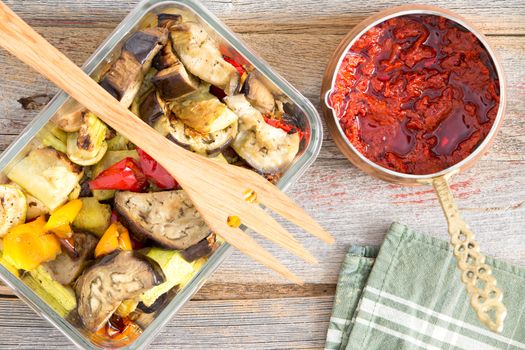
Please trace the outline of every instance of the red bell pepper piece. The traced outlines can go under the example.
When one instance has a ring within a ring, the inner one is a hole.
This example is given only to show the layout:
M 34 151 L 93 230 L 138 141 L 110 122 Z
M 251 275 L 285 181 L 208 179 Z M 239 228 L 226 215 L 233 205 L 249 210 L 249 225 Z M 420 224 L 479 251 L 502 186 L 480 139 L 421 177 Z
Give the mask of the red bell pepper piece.
M 92 190 L 124 190 L 136 192 L 139 192 L 143 190 L 147 184 L 147 179 L 140 167 L 133 158 L 127 157 L 111 166 L 98 175 L 94 180 L 90 181 L 89 185 Z
M 304 132 L 300 130 L 294 126 L 291 125 L 286 123 L 285 121 L 277 119 L 273 119 L 266 116 L 264 116 L 264 119 L 266 123 L 276 128 L 282 129 L 284 131 L 288 133 L 291 133 L 298 132 L 300 140 L 302 140 L 304 136 Z
M 223 56 L 224 60 L 234 66 L 235 68 L 238 72 L 241 77 L 245 72 L 246 71 L 244 67 L 240 64 L 231 58 L 226 56 Z
M 141 149 L 137 148 L 137 152 L 139 155 L 139 160 L 141 168 L 148 180 L 161 189 L 171 189 L 176 188 L 177 184 L 176 180 L 172 177 L 170 173 L 155 160 Z

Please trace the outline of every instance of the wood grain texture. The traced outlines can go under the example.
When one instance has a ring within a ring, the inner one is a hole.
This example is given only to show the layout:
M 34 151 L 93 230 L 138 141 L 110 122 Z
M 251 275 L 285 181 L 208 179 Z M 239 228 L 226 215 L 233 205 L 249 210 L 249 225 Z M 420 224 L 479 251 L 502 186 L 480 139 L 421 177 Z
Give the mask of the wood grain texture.
M 431 187 L 399 187 L 369 177 L 356 169 L 339 153 L 327 133 L 319 158 L 300 181 L 288 191 L 291 196 L 337 237 L 334 246 L 327 246 L 289 224 L 284 224 L 320 261 L 315 267 L 303 264 L 279 248 L 265 244 L 269 251 L 305 280 L 306 286 L 292 288 L 284 279 L 260 267 L 236 251 L 196 296 L 160 335 L 154 345 L 156 349 L 187 347 L 202 348 L 322 348 L 339 266 L 350 244 L 380 244 L 391 222 L 398 221 L 408 224 L 415 229 L 447 240 L 446 222 Z M 471 170 L 454 178 L 452 188 L 464 218 L 470 225 L 485 253 L 525 267 L 525 118 L 525 1 L 457 1 L 453 3 L 442 0 L 433 3 L 457 12 L 480 26 L 500 55 L 508 77 L 508 112 L 499 135 L 489 153 Z M 272 66 L 318 106 L 320 85 L 325 65 L 339 41 L 354 25 L 375 11 L 406 2 L 385 0 L 369 2 L 303 0 L 299 1 L 210 0 L 203 2 Z M 83 62 L 138 1 L 80 0 L 29 1 L 9 0 L 8 4 L 78 65 Z M 4 149 L 37 113 L 21 108 L 18 99 L 38 94 L 54 94 L 54 86 L 0 50 L 0 149 Z M 58 346 L 71 347 L 65 338 L 16 299 L 0 300 L 0 348 L 51 348 L 50 339 Z M 28 327 L 14 327 L 17 323 Z
M 319 349 L 323 346 L 333 299 L 332 295 L 323 297 L 291 298 L 252 300 L 190 301 L 166 326 L 148 349 Z M 10 317 L 0 316 L 0 349 L 74 349 L 71 343 L 56 329 L 45 320 L 40 318 L 21 301 L 17 299 L 0 301 L 0 310 L 9 309 Z

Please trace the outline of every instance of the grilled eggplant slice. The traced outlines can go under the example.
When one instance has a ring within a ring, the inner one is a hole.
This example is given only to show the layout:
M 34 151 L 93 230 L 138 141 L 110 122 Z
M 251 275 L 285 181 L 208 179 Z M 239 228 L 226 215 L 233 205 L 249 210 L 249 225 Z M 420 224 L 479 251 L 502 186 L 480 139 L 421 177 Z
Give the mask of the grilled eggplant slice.
M 171 104 L 171 109 L 180 120 L 190 127 L 203 134 L 209 133 L 213 133 L 226 128 L 238 119 L 237 115 L 233 112 L 215 96 L 210 93 L 206 90 L 203 90 L 190 95 L 184 99 Z
M 162 13 L 157 15 L 158 25 L 158 27 L 166 28 L 169 29 L 174 25 L 178 24 L 182 22 L 182 16 L 178 14 Z
M 24 190 L 41 201 L 48 208 L 52 211 L 67 201 L 68 197 L 71 192 L 79 182 L 83 175 L 82 167 L 71 162 L 65 154 L 57 151 L 52 147 L 36 149 L 32 151 L 23 159 L 16 164 L 8 171 L 7 176 L 10 180 L 21 186 Z
M 171 42 L 168 42 L 155 57 L 153 60 L 153 67 L 160 71 L 167 68 L 180 62 L 173 50 Z
M 56 257 L 56 259 L 45 263 L 42 266 L 50 275 L 56 281 L 64 285 L 70 284 L 79 276 L 89 260 L 93 258 L 93 253 L 98 241 L 96 237 L 88 233 L 74 233 L 73 237 L 74 243 L 74 248 L 77 258 L 73 258 L 67 253 L 63 252 Z
M 140 238 L 145 237 L 149 238 L 161 246 L 170 249 L 185 249 L 197 243 L 209 235 L 210 231 L 184 191 L 180 190 L 147 193 L 117 192 L 114 202 L 115 208 L 122 220 L 134 235 Z
M 267 124 L 260 112 L 251 105 L 244 95 L 237 95 L 230 97 L 225 97 L 225 102 L 239 117 L 239 131 L 237 136 L 232 144 L 232 148 L 248 163 L 257 170 L 263 173 L 277 173 L 282 171 L 292 162 L 299 150 L 300 139 L 298 133 L 288 134 L 284 131 Z
M 170 127 L 169 138 L 178 145 L 197 153 L 210 157 L 214 157 L 220 153 L 232 143 L 237 133 L 238 127 L 238 123 L 234 122 L 224 129 L 211 133 L 203 134 L 196 131 L 192 128 L 186 125 L 181 121 L 175 117 L 170 118 Z
M 269 113 L 273 111 L 275 106 L 275 100 L 273 95 L 270 91 L 253 72 L 248 75 L 243 87 L 244 93 L 249 102 L 258 110 L 262 113 L 265 114 Z
M 26 197 L 22 191 L 15 185 L 0 185 L 0 238 L 4 236 L 11 228 L 25 222 L 27 210 L 27 202 Z
M 151 67 L 153 59 L 166 43 L 168 39 L 168 35 L 167 30 L 160 28 L 148 28 L 135 33 L 128 39 L 124 45 L 121 55 L 101 80 L 100 85 L 105 89 L 123 105 L 127 108 L 129 108 L 141 86 L 145 74 Z
M 207 257 L 213 250 L 213 244 L 207 238 L 181 252 L 182 255 L 187 262 L 192 262 L 203 257 Z
M 186 70 L 181 62 L 177 62 L 169 67 L 158 72 L 153 79 L 153 83 L 159 92 L 161 97 L 165 100 L 174 100 L 197 90 L 199 83 L 192 75 L 188 74 Z
M 126 42 L 123 48 L 123 52 L 130 52 L 142 68 L 142 72 L 144 73 L 150 69 L 153 59 L 167 42 L 168 40 L 168 31 L 163 28 L 146 28 L 133 34 Z
M 140 118 L 144 120 L 148 124 L 151 126 L 155 125 L 156 121 L 165 114 L 165 103 L 162 99 L 157 91 L 151 91 L 148 95 L 144 100 L 140 106 L 139 113 Z
M 85 270 L 78 280 L 75 287 L 78 300 L 78 313 L 85 327 L 92 332 L 96 332 L 104 325 L 121 303 L 125 300 L 134 298 L 153 287 L 159 285 L 165 281 L 164 273 L 156 262 L 138 253 L 131 251 L 118 251 L 103 258 L 99 262 Z
M 170 28 L 173 46 L 178 56 L 189 72 L 203 80 L 222 89 L 228 95 L 234 95 L 238 90 L 240 78 L 239 74 L 233 66 L 224 60 L 216 42 L 211 38 L 204 28 L 199 24 L 192 22 L 186 22 L 181 24 L 175 25 Z
M 124 106 L 127 108 L 131 105 L 135 96 L 139 90 L 143 79 L 142 67 L 130 52 L 123 51 L 121 55 L 102 79 L 100 85 L 106 90 Z

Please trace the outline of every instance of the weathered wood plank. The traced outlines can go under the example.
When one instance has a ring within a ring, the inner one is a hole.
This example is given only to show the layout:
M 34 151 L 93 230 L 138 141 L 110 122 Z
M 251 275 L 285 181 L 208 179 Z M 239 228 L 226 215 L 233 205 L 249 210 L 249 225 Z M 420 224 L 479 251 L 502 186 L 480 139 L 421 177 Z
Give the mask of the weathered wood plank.
M 267 299 L 284 298 L 292 296 L 295 297 L 308 297 L 331 296 L 335 294 L 336 284 L 305 284 L 301 286 L 290 284 L 274 284 L 226 283 L 208 283 L 204 285 L 192 299 L 196 301 L 211 300 L 235 300 L 258 299 Z M 4 285 L 0 281 L 0 298 L 12 298 L 16 297 L 10 288 Z
M 353 26 L 373 13 L 390 7 L 410 3 L 420 3 L 420 1 L 382 0 L 371 2 L 360 2 L 341 0 L 326 2 L 311 0 L 304 0 L 299 3 L 285 0 L 274 0 L 270 2 L 251 0 L 205 0 L 201 2 L 237 32 L 280 33 L 317 33 L 321 30 L 333 34 L 344 34 Z M 26 1 L 8 0 L 8 4 L 33 26 L 58 26 L 70 28 L 83 27 L 87 28 L 100 27 L 113 29 L 139 1 L 121 1 L 116 5 L 108 5 L 108 0 L 94 0 L 87 2 L 80 0 L 48 0 L 30 3 Z M 492 34 L 525 34 L 525 4 L 519 0 L 486 2 L 481 0 L 451 2 L 444 0 L 437 0 L 432 4 L 449 9 L 470 19 L 486 32 Z
M 313 298 L 297 298 L 225 301 L 190 301 L 163 330 L 152 344 L 150 349 L 231 349 L 235 348 L 264 349 L 319 349 L 323 346 L 332 304 L 332 297 L 317 297 Z M 0 300 L 0 337 L 0 349 L 73 349 L 71 343 L 57 330 L 46 321 L 38 316 L 21 301 L 16 300 Z

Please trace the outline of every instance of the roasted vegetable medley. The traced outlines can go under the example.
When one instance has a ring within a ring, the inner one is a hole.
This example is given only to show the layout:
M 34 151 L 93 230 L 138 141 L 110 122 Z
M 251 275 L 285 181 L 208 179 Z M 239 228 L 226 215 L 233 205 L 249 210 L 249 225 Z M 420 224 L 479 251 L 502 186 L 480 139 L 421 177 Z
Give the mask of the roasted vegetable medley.
M 79 105 L 57 114 L 38 135 L 39 145 L 5 170 L 6 180 L 0 187 L 0 219 L 1 263 L 25 282 L 57 312 L 96 338 L 119 341 L 121 346 L 133 341 L 156 312 L 192 278 L 222 241 L 207 226 L 184 191 L 167 171 L 147 154 L 110 128 L 95 115 Z M 287 120 L 287 97 L 276 92 L 248 63 L 227 56 L 202 25 L 175 14 L 160 14 L 154 26 L 134 32 L 125 42 L 119 57 L 101 75 L 100 84 L 119 101 L 163 135 L 181 147 L 213 159 L 249 168 L 275 182 L 296 156 L 304 133 Z

